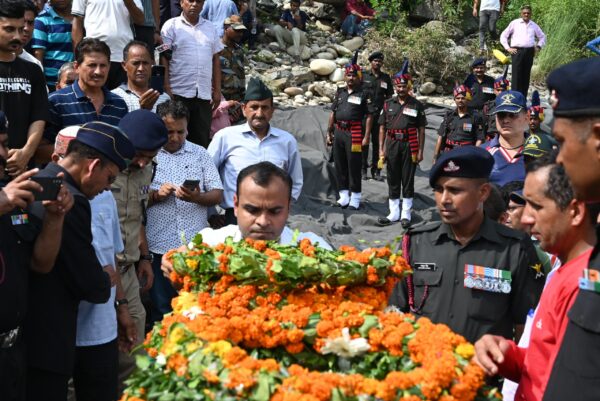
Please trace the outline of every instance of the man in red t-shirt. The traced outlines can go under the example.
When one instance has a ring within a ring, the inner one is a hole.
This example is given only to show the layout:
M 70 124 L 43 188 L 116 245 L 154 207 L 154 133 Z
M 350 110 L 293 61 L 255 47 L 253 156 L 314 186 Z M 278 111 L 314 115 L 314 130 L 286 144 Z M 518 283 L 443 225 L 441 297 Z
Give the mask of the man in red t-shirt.
M 533 316 L 529 346 L 525 348 L 518 347 L 516 343 L 499 336 L 485 335 L 475 343 L 476 360 L 489 375 L 498 374 L 520 384 L 514 400 L 538 401 L 542 399 L 551 370 L 568 321 L 567 314 L 579 290 L 579 281 L 596 241 L 594 227 L 598 209 L 575 198 L 573 189 L 563 167 L 555 163 L 556 153 L 538 159 L 527 166 L 527 173 L 524 190 L 526 205 L 520 222 L 530 227 L 532 235 L 540 241 L 540 246 L 544 251 L 557 255 L 562 262 L 562 266 L 552 271 L 548 276 L 540 302 Z
M 362 36 L 369 24 L 375 17 L 375 11 L 366 4 L 364 0 L 346 0 L 344 11 L 342 15 L 343 22 L 341 26 L 341 30 L 346 36 L 348 38 L 355 36 Z

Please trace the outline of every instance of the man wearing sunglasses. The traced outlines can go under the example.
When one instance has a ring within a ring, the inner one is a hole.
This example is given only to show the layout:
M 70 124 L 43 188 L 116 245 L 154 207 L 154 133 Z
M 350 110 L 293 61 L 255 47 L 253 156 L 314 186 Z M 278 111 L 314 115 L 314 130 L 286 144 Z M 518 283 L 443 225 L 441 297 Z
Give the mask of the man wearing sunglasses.
M 512 181 L 524 181 L 525 177 L 525 168 L 523 158 L 519 157 L 525 142 L 525 133 L 528 128 L 528 119 L 526 107 L 526 99 L 520 92 L 511 90 L 503 92 L 497 96 L 495 103 L 496 107 L 495 114 L 498 133 L 493 139 L 481 145 L 494 157 L 494 165 L 490 177 L 491 182 L 501 187 Z

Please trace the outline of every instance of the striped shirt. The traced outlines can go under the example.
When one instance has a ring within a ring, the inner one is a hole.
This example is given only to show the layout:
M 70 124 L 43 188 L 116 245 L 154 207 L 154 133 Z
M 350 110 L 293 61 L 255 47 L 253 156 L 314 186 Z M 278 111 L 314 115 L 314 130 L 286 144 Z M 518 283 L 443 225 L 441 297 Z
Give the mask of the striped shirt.
M 33 36 L 31 44 L 33 49 L 42 49 L 45 51 L 43 61 L 46 79 L 48 85 L 55 86 L 57 82 L 58 72 L 60 68 L 64 63 L 74 61 L 74 56 L 71 39 L 71 30 L 72 24 L 56 13 L 52 7 L 48 7 L 35 19 Z
M 112 93 L 103 87 L 104 97 L 104 103 L 98 114 L 92 102 L 79 87 L 78 79 L 71 85 L 50 94 L 48 99 L 50 106 L 50 118 L 44 132 L 43 137 L 51 143 L 54 143 L 58 131 L 66 127 L 74 125 L 82 125 L 88 122 L 99 121 L 117 126 L 122 118 L 128 111 L 125 101 L 120 97 Z
M 127 108 L 129 112 L 137 110 L 141 108 L 140 103 L 140 97 L 136 93 L 132 91 L 128 88 L 127 84 L 123 84 L 118 87 L 112 90 L 111 92 L 121 97 L 125 101 Z M 169 101 L 170 99 L 169 95 L 165 91 L 165 93 L 160 94 L 151 111 L 156 113 L 156 109 L 159 104 Z

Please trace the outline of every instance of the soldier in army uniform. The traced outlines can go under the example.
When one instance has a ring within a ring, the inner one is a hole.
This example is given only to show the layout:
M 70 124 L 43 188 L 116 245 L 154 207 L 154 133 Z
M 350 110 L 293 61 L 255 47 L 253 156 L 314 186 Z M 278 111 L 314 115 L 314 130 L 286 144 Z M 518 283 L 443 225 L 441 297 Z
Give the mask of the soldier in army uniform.
M 494 334 L 509 338 L 513 337 L 515 326 L 524 325 L 528 311 L 536 306 L 544 284 L 544 278 L 539 273 L 539 262 L 532 244 L 526 234 L 511 229 L 491 220 L 484 215 L 482 206 L 490 191 L 488 180 L 494 161 L 490 154 L 480 147 L 465 146 L 443 153 L 431 170 L 429 180 L 434 192 L 436 203 L 442 221 L 429 224 L 409 231 L 403 238 L 402 249 L 415 272 L 396 286 L 390 299 L 390 304 L 398 307 L 403 311 L 430 318 L 435 323 L 443 323 L 472 343 L 485 334 Z
M 417 165 L 423 158 L 426 120 L 424 105 L 409 94 L 412 87 L 412 78 L 408 72 L 408 60 L 406 60 L 401 71 L 393 77 L 394 87 L 398 97 L 387 100 L 379 117 L 379 147 L 380 157 L 387 161 L 387 178 L 389 194 L 389 205 L 390 213 L 387 217 L 378 219 L 380 225 L 388 225 L 399 220 L 405 229 L 410 225 L 414 191 L 414 177 Z M 400 211 L 400 198 L 402 188 L 402 211 Z
M 478 112 L 482 112 L 485 103 L 495 99 L 496 95 L 494 91 L 494 78 L 486 74 L 487 68 L 486 64 L 487 60 L 484 58 L 476 58 L 471 65 L 472 73 L 467 77 L 464 83 L 471 91 L 472 94 L 472 98 L 468 106 L 469 110 L 477 110 Z
M 327 144 L 333 146 L 333 155 L 339 192 L 338 205 L 343 208 L 349 207 L 356 210 L 360 207 L 362 185 L 361 181 L 362 149 L 369 144 L 372 125 L 373 112 L 370 92 L 362 83 L 362 73 L 361 68 L 357 63 L 357 52 L 351 62 L 345 66 L 345 77 L 347 88 L 339 89 L 333 102 L 328 127 Z
M 164 123 L 158 115 L 148 110 L 140 109 L 129 113 L 121 120 L 119 127 L 126 133 L 136 150 L 135 156 L 128 168 L 118 174 L 111 187 L 117 206 L 124 248 L 123 252 L 117 255 L 118 271 L 120 275 L 125 298 L 116 300 L 116 305 L 127 304 L 131 316 L 136 324 L 137 336 L 136 346 L 144 340 L 146 313 L 140 298 L 140 281 L 143 285 L 142 291 L 150 290 L 153 282 L 152 255 L 149 251 L 145 232 L 146 210 L 150 185 L 154 174 L 154 165 L 153 160 L 161 147 L 167 142 L 168 132 Z M 119 352 L 119 384 L 121 388 L 123 382 L 131 373 L 135 365 L 135 360 L 129 353 Z
M 380 114 L 385 100 L 389 99 L 393 94 L 393 84 L 390 76 L 381 70 L 384 60 L 384 54 L 378 50 L 370 54 L 368 59 L 371 64 L 371 71 L 366 71 L 363 75 L 363 81 L 370 89 L 372 94 L 373 110 L 374 117 L 373 121 L 371 141 L 372 145 L 371 170 L 372 179 L 382 182 L 381 171 L 377 166 L 379 157 L 379 124 L 377 116 Z M 363 180 L 367 180 L 367 169 L 369 166 L 369 144 L 363 148 L 362 175 Z
M 539 93 L 536 89 L 532 92 L 531 104 L 527 111 L 528 116 L 529 120 L 529 134 L 534 134 L 538 135 L 542 134 L 547 135 L 551 134 L 541 128 L 541 124 L 544 120 L 544 109 L 541 103 Z
M 243 117 L 241 112 L 240 103 L 244 98 L 245 94 L 245 73 L 244 66 L 246 61 L 242 47 L 239 44 L 243 37 L 244 33 L 247 29 L 239 16 L 233 15 L 224 20 L 224 33 L 222 40 L 224 47 L 220 54 L 221 72 L 221 91 L 226 100 L 231 103 L 228 108 L 231 118 L 232 123 L 236 123 Z
M 483 109 L 484 127 L 486 142 L 491 140 L 498 134 L 498 130 L 496 126 L 495 109 L 495 97 L 494 99 L 487 101 L 484 105 Z M 508 66 L 506 66 L 502 75 L 494 80 L 494 93 L 496 97 L 501 93 L 510 89 L 510 81 L 506 78 L 508 70 Z
M 453 92 L 456 109 L 447 113 L 441 125 L 438 130 L 438 137 L 434 153 L 432 164 L 435 164 L 436 160 L 441 152 L 450 150 L 455 147 L 470 145 L 480 146 L 484 141 L 485 137 L 484 133 L 483 120 L 477 110 L 469 108 L 469 104 L 472 98 L 471 90 L 466 85 L 460 85 L 455 88 Z

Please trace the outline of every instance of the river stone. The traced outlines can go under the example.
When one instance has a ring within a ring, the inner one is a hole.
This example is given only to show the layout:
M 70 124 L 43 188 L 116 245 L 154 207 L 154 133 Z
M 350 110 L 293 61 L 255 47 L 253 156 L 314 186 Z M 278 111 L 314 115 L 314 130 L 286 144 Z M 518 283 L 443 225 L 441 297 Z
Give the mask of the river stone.
M 310 68 L 302 66 L 294 66 L 291 70 L 291 75 L 290 82 L 296 86 L 300 86 L 306 83 L 310 83 L 314 81 L 315 77 L 313 73 Z
M 316 58 L 320 59 L 333 60 L 336 58 L 330 53 L 328 52 L 322 52 L 317 54 L 316 53 Z
M 310 91 L 306 91 L 304 94 L 305 98 L 310 99 L 314 97 L 314 94 Z
M 317 20 L 315 25 L 316 25 L 317 28 L 325 32 L 329 32 L 333 30 L 333 28 L 320 20 Z
M 266 49 L 263 49 L 259 51 L 259 52 L 255 57 L 258 61 L 269 64 L 274 62 L 276 57 L 274 53 Z
M 419 91 L 422 95 L 429 95 L 435 92 L 436 90 L 436 85 L 432 82 L 425 82 L 420 86 Z
M 336 68 L 335 71 L 332 72 L 329 77 L 329 80 L 333 82 L 339 82 L 344 80 L 345 72 L 346 71 L 342 68 Z
M 326 76 L 331 74 L 336 68 L 336 63 L 331 60 L 320 59 L 316 59 L 310 62 L 310 67 L 311 71 L 316 74 L 322 76 Z
M 340 56 L 352 56 L 353 54 L 354 53 L 347 48 L 341 45 L 337 44 L 332 44 L 332 46 Z
M 359 36 L 356 36 L 351 39 L 341 42 L 341 45 L 346 48 L 350 51 L 353 52 L 363 46 L 364 42 L 363 38 Z
M 298 87 L 289 87 L 284 89 L 284 93 L 290 96 L 292 96 L 301 95 L 303 92 L 302 88 Z

